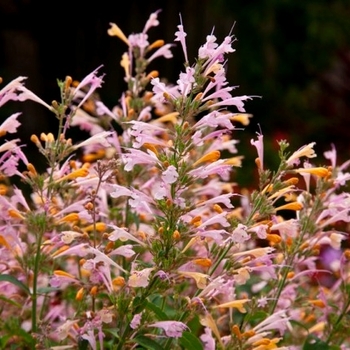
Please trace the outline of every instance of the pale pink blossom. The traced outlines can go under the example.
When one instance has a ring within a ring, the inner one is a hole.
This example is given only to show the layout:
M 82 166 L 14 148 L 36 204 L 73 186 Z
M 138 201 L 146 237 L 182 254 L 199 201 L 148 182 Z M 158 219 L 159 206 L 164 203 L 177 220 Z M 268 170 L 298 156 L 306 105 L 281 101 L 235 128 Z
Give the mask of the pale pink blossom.
M 132 270 L 128 280 L 128 285 L 131 287 L 140 287 L 144 288 L 148 286 L 149 282 L 150 275 L 154 268 L 146 268 L 142 270 Z
M 115 132 L 113 131 L 103 131 L 96 134 L 95 134 L 84 141 L 81 142 L 76 145 L 72 146 L 75 150 L 80 148 L 83 147 L 94 144 L 99 144 L 105 147 L 110 147 L 111 145 L 109 141 L 108 140 L 109 136 L 110 136 Z
M 0 91 L 0 107 L 10 100 L 16 101 L 20 101 L 31 100 L 40 104 L 46 107 L 50 110 L 53 108 L 45 102 L 40 98 L 24 86 L 24 80 L 28 78 L 21 76 L 13 80 L 2 89 Z
M 0 134 L 5 133 L 16 133 L 18 128 L 21 124 L 17 119 L 18 117 L 21 113 L 17 113 L 13 114 L 4 121 L 0 126 Z
M 186 43 L 186 39 L 187 34 L 184 30 L 181 14 L 180 16 L 180 22 L 181 24 L 177 26 L 178 29 L 179 30 L 175 32 L 175 37 L 174 41 L 179 41 L 182 47 L 183 53 L 184 53 L 185 61 L 186 65 L 189 61 L 188 60 L 187 48 Z
M 80 320 L 75 319 L 77 320 L 66 320 L 62 325 L 58 327 L 56 331 L 54 331 L 55 336 L 57 336 L 58 340 L 65 340 L 73 329 L 73 333 L 76 333 L 73 326 Z
M 159 78 L 154 78 L 151 81 L 152 86 L 153 84 L 153 91 L 156 95 L 159 94 L 162 96 L 165 94 L 169 96 L 174 99 L 180 97 L 180 93 L 176 90 L 166 86 L 165 83 L 161 82 Z
M 226 164 L 224 159 L 220 159 L 214 162 L 213 162 L 208 165 L 200 166 L 197 168 L 188 172 L 189 175 L 199 178 L 204 179 L 211 175 L 217 174 L 218 175 L 224 180 L 229 178 L 229 176 L 232 170 L 232 165 Z
M 251 235 L 247 233 L 247 226 L 246 226 L 242 224 L 238 224 L 238 225 L 233 231 L 230 238 L 234 243 L 243 243 L 249 239 L 250 239 Z
M 155 153 L 149 150 L 146 152 L 141 151 L 136 149 L 128 149 L 128 152 L 123 154 L 122 157 L 123 163 L 125 163 L 124 167 L 125 171 L 130 171 L 135 167 L 133 166 L 143 164 L 150 165 L 155 165 L 160 162 L 159 161 Z
M 163 170 L 162 177 L 163 181 L 168 184 L 172 184 L 176 182 L 179 176 L 179 175 L 175 167 L 176 166 L 170 165 L 164 172 Z
M 74 88 L 74 95 L 77 95 L 84 87 L 89 86 L 89 89 L 87 93 L 84 93 L 84 98 L 81 100 L 76 108 L 80 108 L 96 89 L 102 86 L 103 80 L 102 80 L 104 75 L 98 76 L 97 77 L 98 70 L 103 66 L 101 65 L 89 74 L 80 82 L 76 88 Z
M 214 215 L 206 220 L 197 227 L 198 230 L 203 229 L 215 224 L 219 224 L 223 227 L 228 227 L 229 225 L 229 224 L 226 218 L 227 214 L 226 212 L 222 212 L 215 215 Z
M 132 249 L 133 245 L 129 244 L 125 244 L 127 245 L 123 245 L 113 250 L 109 253 L 109 256 L 115 255 L 119 255 L 123 256 L 127 258 L 130 258 L 136 254 L 134 250 Z
M 217 102 L 216 102 L 211 105 L 210 104 L 210 108 L 214 108 L 224 106 L 236 106 L 239 112 L 245 112 L 244 105 L 244 101 L 252 99 L 252 96 L 242 95 L 244 96 L 235 97 L 231 97 L 227 99 Z
M 214 337 L 212 336 L 212 332 L 210 328 L 209 327 L 205 327 L 204 329 L 204 333 L 200 336 L 201 341 L 204 343 L 204 350 L 215 350 L 216 348 L 216 343 Z
M 264 224 L 260 224 L 253 227 L 249 228 L 249 232 L 255 232 L 258 238 L 263 239 L 265 239 L 267 236 L 268 225 Z
M 274 313 L 266 318 L 261 322 L 254 327 L 253 330 L 257 333 L 261 333 L 267 331 L 274 330 L 278 330 L 282 336 L 287 328 L 287 326 L 290 318 L 286 315 L 286 311 L 285 310 L 281 310 Z
M 177 321 L 161 321 L 148 325 L 148 327 L 154 327 L 161 328 L 165 331 L 166 336 L 174 338 L 178 338 L 182 336 L 183 331 L 187 330 L 188 328 L 184 323 Z
M 150 29 L 150 28 L 155 27 L 159 25 L 158 15 L 161 11 L 162 10 L 158 10 L 154 12 L 153 12 L 147 20 L 142 32 L 145 33 Z
M 166 44 L 159 48 L 147 59 L 148 63 L 152 62 L 155 59 L 159 57 L 163 57 L 167 59 L 169 59 L 173 57 L 173 55 L 170 49 L 173 45 L 171 44 Z
M 134 242 L 138 243 L 143 246 L 146 244 L 140 240 L 130 233 L 125 229 L 114 225 L 108 225 L 114 230 L 109 234 L 108 238 L 110 241 L 114 241 L 119 240 L 122 242 L 124 242 L 128 240 L 134 241 Z
M 299 163 L 299 159 L 302 157 L 313 158 L 317 156 L 313 148 L 314 147 L 316 143 L 314 142 L 313 142 L 303 146 L 293 153 L 286 161 L 286 162 L 289 166 L 294 165 Z
M 255 140 L 251 139 L 251 144 L 256 147 L 258 155 L 259 163 L 259 170 L 263 170 L 264 166 L 264 148 L 263 139 L 263 135 L 258 133 L 258 139 L 254 141 Z
M 20 139 L 12 139 L 14 140 L 7 141 L 0 146 L 0 152 L 4 152 L 14 148 L 15 147 L 17 147 L 17 143 L 20 142 Z
M 190 67 L 186 67 L 186 72 L 184 73 L 180 73 L 179 80 L 177 81 L 178 87 L 178 88 L 183 97 L 188 95 L 196 86 L 195 80 L 194 76 L 195 72 L 194 68 Z
M 143 313 L 137 313 L 139 314 L 135 314 L 132 319 L 130 323 L 130 327 L 133 329 L 134 329 L 138 328 L 141 322 L 142 314 Z

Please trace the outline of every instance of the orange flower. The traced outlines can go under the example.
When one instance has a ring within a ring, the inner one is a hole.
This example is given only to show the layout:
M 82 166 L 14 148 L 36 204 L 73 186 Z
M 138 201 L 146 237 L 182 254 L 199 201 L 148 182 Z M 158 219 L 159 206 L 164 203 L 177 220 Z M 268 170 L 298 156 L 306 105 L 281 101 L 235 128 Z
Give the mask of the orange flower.
M 197 160 L 193 165 L 195 167 L 200 164 L 202 163 L 209 162 L 213 162 L 217 161 L 220 157 L 221 153 L 217 149 L 206 154 Z

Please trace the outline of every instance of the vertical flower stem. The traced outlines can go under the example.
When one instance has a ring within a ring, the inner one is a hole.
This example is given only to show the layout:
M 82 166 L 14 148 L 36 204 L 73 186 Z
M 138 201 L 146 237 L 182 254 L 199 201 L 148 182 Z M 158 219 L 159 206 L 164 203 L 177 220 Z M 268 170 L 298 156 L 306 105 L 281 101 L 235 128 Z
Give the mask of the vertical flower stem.
M 41 253 L 41 244 L 43 235 L 43 231 L 40 230 L 38 235 L 37 238 L 37 245 L 36 249 L 34 262 L 33 277 L 33 281 L 32 302 L 32 332 L 34 335 L 37 331 L 37 301 L 38 295 L 37 291 L 38 283 L 38 279 L 40 267 Z
M 350 306 L 350 296 L 347 301 L 343 307 L 342 311 L 338 316 L 338 317 L 334 323 L 331 331 L 327 338 L 326 343 L 328 345 L 332 339 L 333 336 L 342 320 L 346 315 L 348 310 Z M 338 340 L 339 342 L 339 339 Z

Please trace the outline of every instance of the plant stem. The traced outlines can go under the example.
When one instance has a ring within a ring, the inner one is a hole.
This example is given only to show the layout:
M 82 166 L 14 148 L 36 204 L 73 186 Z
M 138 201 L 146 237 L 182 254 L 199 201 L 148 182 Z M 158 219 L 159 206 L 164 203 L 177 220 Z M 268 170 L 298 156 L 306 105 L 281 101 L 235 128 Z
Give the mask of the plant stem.
M 36 333 L 37 331 L 37 301 L 38 293 L 37 295 L 38 280 L 40 264 L 41 256 L 41 245 L 43 233 L 43 231 L 40 231 L 38 235 L 37 244 L 35 255 L 34 265 L 33 278 L 33 282 L 32 303 L 32 333 Z

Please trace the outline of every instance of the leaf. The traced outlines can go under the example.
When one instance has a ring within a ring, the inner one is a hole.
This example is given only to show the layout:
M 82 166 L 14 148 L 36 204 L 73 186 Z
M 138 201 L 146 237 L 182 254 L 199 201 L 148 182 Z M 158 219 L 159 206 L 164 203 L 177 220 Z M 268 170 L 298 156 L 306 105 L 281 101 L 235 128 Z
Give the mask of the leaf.
M 141 335 L 140 335 L 133 339 L 137 344 L 138 344 L 146 348 L 146 349 L 155 350 L 164 350 L 164 348 L 156 342 L 153 340 L 145 336 Z
M 146 306 L 146 310 L 147 309 L 153 312 L 155 312 L 154 313 L 160 321 L 168 320 L 169 318 L 158 306 L 153 303 L 149 302 L 148 302 Z
M 23 305 L 17 302 L 15 302 L 15 301 L 5 297 L 2 295 L 0 295 L 0 300 L 2 300 L 17 307 L 22 308 L 23 306 Z M 1 341 L 1 337 L 0 339 Z
M 13 284 L 24 291 L 25 293 L 30 295 L 31 293 L 28 287 L 23 283 L 13 276 L 11 275 L 5 274 L 1 274 L 0 277 L 0 282 L 2 281 L 6 281 L 11 283 Z
M 118 340 L 120 337 L 120 330 L 117 328 L 112 328 L 110 329 L 105 329 L 105 331 L 111 334 L 117 338 Z
M 340 347 L 331 346 L 317 337 L 312 335 L 309 335 L 306 340 L 302 349 L 303 350 L 316 350 L 314 349 L 321 350 L 340 350 Z
M 78 344 L 78 350 L 88 350 L 89 343 L 88 340 L 84 339 L 79 339 Z
M 43 287 L 38 289 L 38 294 L 44 294 L 52 292 L 60 291 L 60 288 L 52 287 Z
M 203 350 L 203 345 L 199 339 L 192 333 L 187 331 L 184 331 L 181 338 L 179 339 L 179 343 L 185 348 L 183 349 L 194 350 Z

